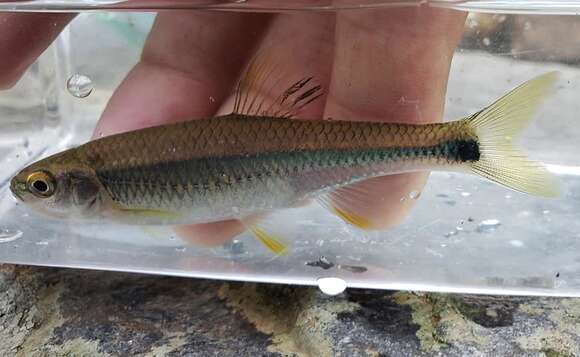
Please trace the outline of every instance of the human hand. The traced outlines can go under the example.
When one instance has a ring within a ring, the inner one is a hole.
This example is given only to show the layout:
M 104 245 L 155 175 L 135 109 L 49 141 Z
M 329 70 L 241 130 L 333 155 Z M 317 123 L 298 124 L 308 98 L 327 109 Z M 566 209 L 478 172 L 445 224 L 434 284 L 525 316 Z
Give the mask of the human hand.
M 0 66 L 0 90 L 12 87 L 18 80 L 26 70 L 49 45 L 74 16 L 74 14 L 61 14 L 53 13 L 49 14 L 29 13 L 0 13 L 0 51 L 1 55 Z
M 171 12 L 159 14 L 147 41 L 140 61 L 128 75 L 112 97 L 95 131 L 95 135 L 107 135 L 160 124 L 224 114 L 231 111 L 231 96 L 240 72 L 255 52 L 274 52 L 283 62 L 274 64 L 293 77 L 311 75 L 326 89 L 326 95 L 306 108 L 299 116 L 303 118 L 337 118 L 345 120 L 370 120 L 413 123 L 439 121 L 443 112 L 448 73 L 453 53 L 462 32 L 465 14 L 453 11 L 424 8 L 402 8 L 389 10 L 317 14 L 307 13 L 280 15 L 233 13 Z M 412 199 L 400 200 L 414 190 L 420 192 L 426 180 L 427 174 L 402 174 L 373 179 L 357 184 L 366 187 L 372 195 L 361 201 L 357 210 L 369 219 L 373 228 L 385 228 L 402 220 L 414 203 Z M 176 227 L 179 236 L 191 242 L 206 245 L 218 245 L 245 230 L 240 221 L 231 221 Z M 275 97 L 286 88 L 275 88 L 278 92 L 260 94 Z
M 329 118 L 348 120 L 371 120 L 397 122 L 433 122 L 441 119 L 449 68 L 453 52 L 461 34 L 465 13 L 419 7 L 342 13 L 277 15 L 238 13 L 166 12 L 159 14 L 144 49 L 141 60 L 131 71 L 112 97 L 95 130 L 95 137 L 166 123 L 224 114 L 231 110 L 231 94 L 243 67 L 256 52 L 274 52 L 282 61 L 274 64 L 293 78 L 313 75 L 326 90 L 326 95 L 306 108 L 299 116 L 312 119 Z M 409 192 L 421 190 L 426 180 L 425 174 L 404 174 L 374 179 L 358 184 L 367 187 L 362 191 L 371 193 L 354 209 L 369 219 L 372 228 L 383 228 L 397 223 L 406 215 L 414 202 L 409 199 L 401 201 Z M 200 224 L 175 228 L 180 235 L 191 242 L 212 245 L 220 244 L 245 229 L 238 221 L 224 221 L 218 223 Z M 278 92 L 261 94 L 275 97 L 286 88 L 275 88 Z

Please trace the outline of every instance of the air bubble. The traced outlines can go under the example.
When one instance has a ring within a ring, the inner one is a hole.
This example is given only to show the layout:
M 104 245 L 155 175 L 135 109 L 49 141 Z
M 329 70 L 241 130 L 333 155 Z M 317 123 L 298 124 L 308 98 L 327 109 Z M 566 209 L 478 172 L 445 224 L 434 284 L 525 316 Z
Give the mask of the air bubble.
M 360 274 L 365 272 L 368 271 L 368 268 L 364 266 L 344 265 L 338 265 L 337 267 L 340 269 L 348 271 L 352 273 Z
M 5 243 L 14 241 L 22 237 L 23 233 L 22 231 L 16 229 L 4 227 L 5 228 L 0 228 L 0 243 Z
M 463 197 L 470 197 L 472 194 L 469 192 L 463 191 L 465 192 L 461 192 L 460 195 Z
M 478 226 L 477 229 L 478 232 L 483 232 L 492 231 L 498 228 L 501 224 L 501 222 L 497 219 L 488 219 L 481 221 Z
M 332 277 L 325 278 L 321 278 L 317 279 L 317 283 L 319 288 L 323 293 L 327 295 L 332 296 L 338 295 L 345 291 L 347 287 L 346 283 L 343 279 Z
M 93 84 L 92 80 L 88 77 L 84 75 L 78 74 L 74 74 L 68 79 L 66 84 L 68 92 L 72 95 L 77 98 L 85 98 L 89 96 L 92 92 L 94 88 L 93 89 Z
M 409 193 L 409 198 L 412 199 L 417 199 L 421 196 L 421 192 L 419 191 L 414 190 Z
M 470 29 L 473 29 L 479 26 L 479 22 L 474 18 L 468 18 L 467 24 Z
M 318 260 L 309 262 L 305 262 L 307 266 L 318 267 L 323 269 L 326 270 L 331 268 L 334 267 L 334 263 L 324 256 L 320 256 Z
M 512 240 L 509 242 L 512 246 L 517 247 L 523 247 L 524 245 L 524 243 L 520 240 Z
M 233 254 L 237 255 L 245 253 L 245 249 L 244 244 L 241 240 L 235 239 L 233 239 L 233 240 L 224 244 L 224 248 L 229 251 Z
M 458 234 L 458 231 L 454 230 L 452 231 L 451 231 L 445 234 L 444 236 L 447 238 L 454 236 Z

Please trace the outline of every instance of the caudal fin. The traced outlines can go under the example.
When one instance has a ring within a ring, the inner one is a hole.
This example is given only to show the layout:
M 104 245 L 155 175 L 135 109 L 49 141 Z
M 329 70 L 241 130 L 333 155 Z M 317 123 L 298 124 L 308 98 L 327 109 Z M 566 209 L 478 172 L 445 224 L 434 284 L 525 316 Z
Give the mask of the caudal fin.
M 537 109 L 544 99 L 553 89 L 558 76 L 558 72 L 549 72 L 522 84 L 483 110 L 466 119 L 468 125 L 478 138 L 480 154 L 480 159 L 469 164 L 472 171 L 490 180 L 514 190 L 534 195 L 548 197 L 554 197 L 559 195 L 560 191 L 559 181 L 542 163 L 528 159 L 525 154 L 514 145 L 513 141 L 523 130 L 532 119 Z

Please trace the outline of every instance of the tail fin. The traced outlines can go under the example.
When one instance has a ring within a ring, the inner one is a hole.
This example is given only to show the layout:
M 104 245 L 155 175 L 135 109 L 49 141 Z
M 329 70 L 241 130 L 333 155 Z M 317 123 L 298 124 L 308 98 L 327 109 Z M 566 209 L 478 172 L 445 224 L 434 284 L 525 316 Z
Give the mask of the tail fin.
M 470 164 L 472 171 L 492 181 L 518 191 L 534 195 L 549 197 L 558 196 L 560 191 L 558 179 L 546 169 L 542 163 L 528 159 L 525 154 L 516 148 L 512 142 L 532 119 L 535 112 L 545 97 L 553 90 L 555 81 L 558 77 L 558 72 L 549 72 L 522 84 L 483 110 L 466 119 L 468 125 L 478 138 L 480 153 L 480 159 Z

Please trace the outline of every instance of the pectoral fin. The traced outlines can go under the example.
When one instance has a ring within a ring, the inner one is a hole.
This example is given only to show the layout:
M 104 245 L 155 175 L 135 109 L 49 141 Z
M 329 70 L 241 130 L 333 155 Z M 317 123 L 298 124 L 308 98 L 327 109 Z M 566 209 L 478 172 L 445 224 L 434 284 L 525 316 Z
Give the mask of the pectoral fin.
M 250 229 L 261 243 L 271 251 L 278 255 L 281 255 L 286 253 L 288 249 L 288 245 L 282 238 L 278 237 L 258 226 L 251 226 Z

